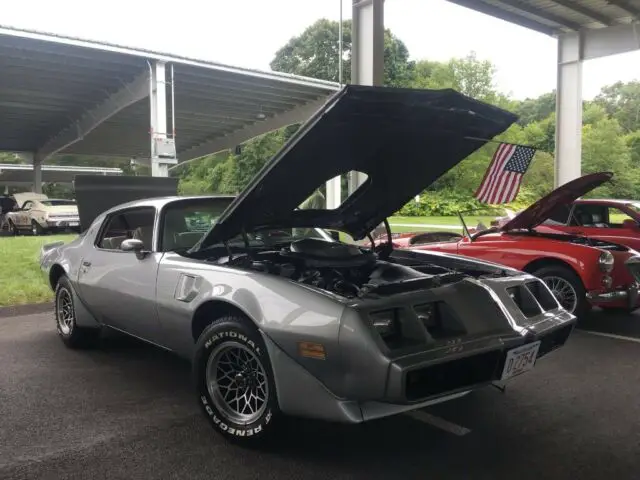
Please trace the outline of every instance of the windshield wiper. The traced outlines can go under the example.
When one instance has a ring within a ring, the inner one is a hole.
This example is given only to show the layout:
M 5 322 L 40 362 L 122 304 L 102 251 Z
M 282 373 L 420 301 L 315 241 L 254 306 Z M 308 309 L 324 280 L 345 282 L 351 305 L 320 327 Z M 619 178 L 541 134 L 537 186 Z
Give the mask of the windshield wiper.
M 486 229 L 479 232 L 477 232 L 470 236 L 470 240 L 474 240 L 486 234 L 495 233 L 499 232 L 500 231 L 499 227 L 490 227 Z

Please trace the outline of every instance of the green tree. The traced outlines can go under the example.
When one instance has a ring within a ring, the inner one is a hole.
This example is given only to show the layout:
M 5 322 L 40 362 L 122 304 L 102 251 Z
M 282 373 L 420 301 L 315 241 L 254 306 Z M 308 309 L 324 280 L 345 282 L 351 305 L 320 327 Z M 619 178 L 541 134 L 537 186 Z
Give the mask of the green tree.
M 538 122 L 548 118 L 551 114 L 555 112 L 556 106 L 556 92 L 554 91 L 544 94 L 536 98 L 528 98 L 518 103 L 513 111 L 519 116 L 518 124 L 522 125 L 527 125 L 533 122 Z
M 640 190 L 638 185 L 639 177 L 637 170 L 632 168 L 631 151 L 624 135 L 623 129 L 615 118 L 604 118 L 596 122 L 582 126 L 582 167 L 583 173 L 592 173 L 602 171 L 611 171 L 615 174 L 612 182 L 608 182 L 593 192 L 590 196 L 599 196 L 619 198 L 639 198 Z
M 640 129 L 640 81 L 632 81 L 627 83 L 622 82 L 618 82 L 612 85 L 603 87 L 599 95 L 597 95 L 594 101 L 604 107 L 608 115 L 617 120 L 624 131 L 628 133 Z
M 411 84 L 412 88 L 420 88 L 435 89 L 450 88 L 476 99 L 509 109 L 514 107 L 507 97 L 498 91 L 495 82 L 496 67 L 491 61 L 478 59 L 474 51 L 462 58 L 454 58 L 446 62 L 438 62 L 423 60 L 416 63 Z
M 337 82 L 339 67 L 339 22 L 325 19 L 321 19 L 310 26 L 299 35 L 290 39 L 287 44 L 277 51 L 274 58 L 270 64 L 272 70 Z M 384 81 L 386 85 L 395 86 L 407 86 L 411 81 L 414 63 L 409 60 L 409 53 L 406 45 L 386 28 L 384 36 Z M 349 83 L 351 76 L 351 66 L 352 24 L 350 20 L 343 22 L 343 83 Z

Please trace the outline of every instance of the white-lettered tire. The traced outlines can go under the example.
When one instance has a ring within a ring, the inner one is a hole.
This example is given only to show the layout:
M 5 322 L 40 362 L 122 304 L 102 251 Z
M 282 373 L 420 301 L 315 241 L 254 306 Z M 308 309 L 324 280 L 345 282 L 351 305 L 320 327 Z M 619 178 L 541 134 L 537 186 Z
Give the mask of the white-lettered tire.
M 193 364 L 193 372 L 199 403 L 205 415 L 217 431 L 230 440 L 246 444 L 261 442 L 275 431 L 281 421 L 272 369 L 267 350 L 259 333 L 253 324 L 245 317 L 232 315 L 218 319 L 206 328 L 198 339 Z
M 68 278 L 64 274 L 58 281 L 55 292 L 55 317 L 57 330 L 58 334 L 65 345 L 70 348 L 79 349 L 90 348 L 94 347 L 98 344 L 100 336 L 100 329 L 94 328 L 79 327 L 76 322 L 76 315 L 73 292 L 73 289 Z

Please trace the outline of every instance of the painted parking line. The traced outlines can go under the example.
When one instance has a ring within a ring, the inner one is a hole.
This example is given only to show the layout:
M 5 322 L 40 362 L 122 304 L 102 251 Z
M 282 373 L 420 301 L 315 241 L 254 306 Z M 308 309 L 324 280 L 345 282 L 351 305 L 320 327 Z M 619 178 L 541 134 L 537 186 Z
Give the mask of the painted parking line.
M 640 343 L 640 338 L 625 336 L 621 335 L 595 331 L 585 330 L 580 329 L 581 332 L 587 333 L 592 335 L 615 339 L 632 342 L 636 343 Z
M 417 420 L 453 434 L 459 436 L 463 436 L 471 432 L 471 430 L 428 413 L 420 410 L 415 411 L 405 414 Z

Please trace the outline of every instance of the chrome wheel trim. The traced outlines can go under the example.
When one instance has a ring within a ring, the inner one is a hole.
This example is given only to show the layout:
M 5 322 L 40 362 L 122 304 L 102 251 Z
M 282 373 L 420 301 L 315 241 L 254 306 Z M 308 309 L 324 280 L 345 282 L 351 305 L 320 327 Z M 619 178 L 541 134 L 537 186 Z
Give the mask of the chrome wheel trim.
M 265 368 L 260 360 L 254 352 L 239 342 L 226 342 L 217 346 L 211 353 L 207 362 L 205 377 L 208 392 L 214 405 L 218 411 L 228 419 L 238 424 L 249 424 L 259 419 L 267 408 L 269 396 L 269 387 Z
M 61 333 L 66 336 L 70 335 L 73 329 L 75 322 L 75 315 L 71 293 L 66 287 L 60 287 L 58 291 L 56 310 L 58 327 Z
M 563 308 L 572 313 L 576 310 L 578 303 L 578 296 L 576 291 L 572 284 L 567 280 L 561 277 L 555 276 L 546 276 L 543 280 L 552 292 L 557 300 Z

